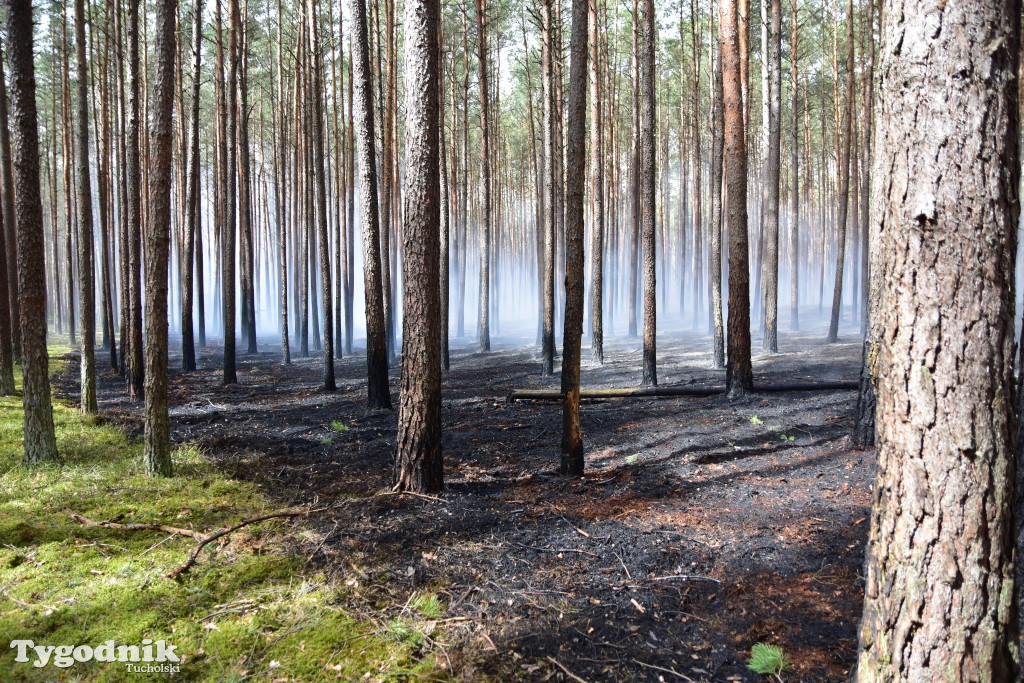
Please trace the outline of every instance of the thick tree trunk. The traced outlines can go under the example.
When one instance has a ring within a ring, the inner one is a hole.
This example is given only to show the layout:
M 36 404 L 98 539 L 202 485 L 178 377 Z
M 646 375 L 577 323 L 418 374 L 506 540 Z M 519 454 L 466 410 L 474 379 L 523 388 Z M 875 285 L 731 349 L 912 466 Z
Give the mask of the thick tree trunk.
M 722 53 L 724 124 L 724 154 L 726 195 L 728 199 L 727 222 L 729 241 L 729 291 L 726 381 L 730 398 L 735 398 L 753 390 L 750 341 L 749 264 L 747 230 L 747 156 L 743 106 L 741 53 L 737 20 L 736 0 L 723 0 L 720 7 L 720 22 Z
M 405 0 L 405 106 L 404 245 L 404 290 L 402 376 L 395 464 L 396 491 L 436 492 L 444 488 L 441 443 L 441 399 L 439 261 L 440 257 L 439 226 L 440 215 L 439 156 L 439 80 L 438 30 L 440 7 L 439 0 Z
M 873 178 L 884 180 L 872 197 L 872 232 L 879 245 L 874 251 L 873 334 L 877 334 L 877 476 L 866 563 L 865 610 L 861 627 L 857 678 L 861 681 L 920 680 L 1011 681 L 1019 678 L 1018 627 L 1014 564 L 1016 529 L 1014 516 L 1016 424 L 1013 379 L 1014 258 L 1018 220 L 1018 75 L 1020 40 L 1020 4 L 1003 0 L 964 0 L 946 3 L 938 15 L 930 2 L 890 2 L 884 10 Z M 958 65 L 955 79 L 950 77 L 950 64 Z
M 88 67 L 86 56 L 84 0 L 75 0 L 75 30 L 77 82 L 76 119 L 77 128 L 76 160 L 78 212 L 78 227 L 79 287 L 81 346 L 81 411 L 88 414 L 97 412 L 95 373 L 95 282 L 93 234 L 92 197 L 90 175 L 88 97 L 89 88 Z
M 146 369 L 144 459 L 146 474 L 152 476 L 172 476 L 170 448 L 167 387 L 168 357 L 167 275 L 170 242 L 172 151 L 172 115 L 174 91 L 174 62 L 176 35 L 176 0 L 156 0 L 156 26 L 154 42 L 154 75 L 150 130 L 149 209 L 145 235 L 146 315 Z
M 12 127 L 13 135 L 13 176 L 15 183 L 15 213 L 17 217 L 17 265 L 22 351 L 23 403 L 24 414 L 23 443 L 25 465 L 35 465 L 59 461 L 53 422 L 46 342 L 46 293 L 43 218 L 40 179 L 35 77 L 34 71 L 32 6 L 28 0 L 5 0 L 4 11 L 6 17 L 10 67 Z
M 387 357 L 381 276 L 376 163 L 374 144 L 373 99 L 366 17 L 365 0 L 352 0 L 351 4 L 355 33 L 353 82 L 355 87 L 354 114 L 359 157 L 363 238 L 364 283 L 367 335 L 367 364 L 368 370 L 367 401 L 370 409 L 390 409 L 392 404 L 389 391 Z

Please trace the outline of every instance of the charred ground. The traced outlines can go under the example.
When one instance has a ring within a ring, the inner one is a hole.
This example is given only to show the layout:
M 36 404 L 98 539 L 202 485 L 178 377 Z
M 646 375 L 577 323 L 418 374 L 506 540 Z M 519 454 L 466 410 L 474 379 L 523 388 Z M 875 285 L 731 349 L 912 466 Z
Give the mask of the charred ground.
M 296 522 L 284 544 L 353 589 L 353 609 L 386 622 L 416 590 L 430 590 L 445 598 L 439 634 L 430 645 L 456 676 L 538 679 L 567 670 L 587 680 L 764 680 L 745 668 L 750 648 L 756 642 L 778 643 L 790 657 L 794 680 L 843 680 L 856 656 L 856 629 L 862 605 L 861 573 L 875 453 L 853 449 L 849 439 L 857 394 L 851 391 L 777 393 L 730 401 L 723 396 L 583 401 L 582 418 L 588 470 L 581 480 L 556 475 L 562 412 L 558 403 L 506 402 L 512 388 L 557 388 L 557 378 L 541 378 L 534 348 L 525 339 L 484 355 L 457 348 L 444 381 L 444 447 L 447 488 L 440 500 L 384 494 L 391 483 L 396 414 L 365 410 L 365 357 L 356 354 L 336 362 L 339 390 L 331 395 L 318 390 L 322 366 L 316 357 L 281 366 L 275 349 L 239 358 L 239 384 L 222 388 L 218 346 L 201 351 L 198 372 L 171 376 L 172 440 L 197 444 L 232 477 L 255 480 L 283 505 L 350 503 Z M 825 345 L 817 334 L 780 336 L 780 348 L 796 351 L 755 358 L 755 382 L 855 379 L 860 368 L 860 342 Z M 661 384 L 721 385 L 724 372 L 711 369 L 707 337 L 659 338 Z M 604 367 L 583 361 L 584 387 L 636 386 L 641 378 L 639 341 L 606 342 Z M 100 378 L 101 414 L 131 433 L 141 431 L 141 405 L 126 402 L 121 378 L 109 373 Z M 59 396 L 76 399 L 77 365 L 57 380 Z

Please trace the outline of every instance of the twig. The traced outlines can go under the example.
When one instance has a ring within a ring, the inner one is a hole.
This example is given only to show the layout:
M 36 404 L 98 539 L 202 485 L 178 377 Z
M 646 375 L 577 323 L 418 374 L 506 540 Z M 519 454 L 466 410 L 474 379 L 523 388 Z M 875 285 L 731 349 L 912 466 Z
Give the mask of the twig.
M 545 548 L 526 545 L 521 543 L 517 543 L 522 547 L 542 552 L 559 553 L 577 553 L 587 555 L 592 557 L 599 558 L 600 556 L 594 553 L 585 550 L 568 548 Z
M 567 668 L 552 656 L 546 656 L 549 661 L 557 666 L 568 676 L 579 683 L 587 683 L 586 680 L 574 674 Z
M 575 529 L 579 533 L 585 537 L 590 538 L 590 534 L 575 525 L 563 516 L 559 515 L 560 518 Z
M 668 576 L 654 577 L 650 580 L 656 581 L 679 580 L 700 580 L 713 582 L 721 584 L 721 580 L 712 577 L 697 575 L 670 575 Z
M 21 600 L 8 593 L 7 586 L 0 587 L 0 594 L 2 594 L 13 602 L 27 609 L 33 610 L 35 609 L 44 608 L 52 611 L 56 611 L 57 607 L 41 604 L 32 604 Z
M 165 543 L 171 539 L 174 538 L 174 534 L 171 534 L 161 541 L 158 542 L 151 546 L 145 551 L 141 553 L 140 557 L 144 556 L 156 548 Z
M 104 521 L 98 522 L 65 508 L 62 511 L 67 517 L 85 526 L 124 530 L 129 531 L 152 530 L 160 530 L 168 533 L 187 536 L 198 540 L 204 538 L 200 533 L 192 530 L 179 528 L 161 524 L 153 523 L 136 523 L 122 524 L 110 521 Z
M 625 571 L 627 575 L 627 580 L 632 580 L 631 574 L 625 564 L 621 557 L 618 553 L 613 551 L 613 553 L 619 560 L 621 565 Z
M 196 564 L 196 559 L 204 547 L 210 543 L 243 527 L 266 520 L 277 518 L 303 516 L 309 514 L 315 510 L 303 510 L 301 511 L 285 511 L 246 519 L 233 526 L 203 538 L 193 551 L 186 562 L 165 574 L 165 578 L 173 578 L 187 571 Z
M 672 674 L 686 681 L 690 681 L 692 683 L 693 679 L 670 668 L 665 668 L 651 664 L 645 663 L 635 659 L 632 659 L 633 662 L 639 665 L 649 668 Z
M 410 491 L 389 491 L 387 492 L 382 492 L 374 495 L 374 497 L 380 497 L 396 495 L 400 496 L 403 495 L 408 495 L 428 500 L 445 503 L 447 500 L 437 497 Z

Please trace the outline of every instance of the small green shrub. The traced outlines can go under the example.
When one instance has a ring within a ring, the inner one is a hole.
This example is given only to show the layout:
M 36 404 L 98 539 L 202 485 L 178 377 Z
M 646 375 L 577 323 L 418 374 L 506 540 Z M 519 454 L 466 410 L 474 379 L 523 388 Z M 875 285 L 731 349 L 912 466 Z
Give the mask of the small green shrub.
M 415 597 L 411 602 L 411 607 L 427 619 L 437 619 L 441 617 L 445 611 L 440 601 L 436 595 L 432 594 L 423 594 Z
M 764 643 L 756 643 L 751 650 L 751 657 L 747 667 L 756 673 L 768 676 L 772 676 L 781 681 L 781 673 L 790 668 L 789 660 L 782 648 Z
M 345 433 L 349 432 L 349 427 L 343 423 L 337 420 L 333 420 L 330 424 L 331 429 L 336 432 Z

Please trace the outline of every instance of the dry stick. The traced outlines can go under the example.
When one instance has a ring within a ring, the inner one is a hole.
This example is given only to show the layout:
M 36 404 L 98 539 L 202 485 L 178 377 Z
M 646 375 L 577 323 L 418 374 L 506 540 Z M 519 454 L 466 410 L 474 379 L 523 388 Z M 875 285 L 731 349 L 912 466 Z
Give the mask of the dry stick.
M 192 530 L 179 528 L 161 524 L 153 523 L 138 523 L 122 524 L 111 521 L 104 521 L 98 522 L 79 514 L 73 512 L 69 509 L 65 507 L 62 511 L 67 517 L 85 526 L 114 529 L 130 531 L 149 530 L 160 530 L 168 533 L 187 536 L 198 540 L 204 538 L 201 534 Z
M 656 581 L 679 580 L 698 580 L 714 582 L 720 584 L 722 583 L 721 580 L 711 577 L 699 575 L 670 575 L 668 576 L 654 577 L 650 580 Z
M 382 492 L 374 495 L 374 497 L 379 497 L 397 495 L 399 496 L 404 495 L 408 495 L 428 500 L 439 502 L 447 502 L 446 500 L 438 497 L 418 493 L 410 491 L 390 491 L 386 492 Z
M 632 659 L 633 662 L 639 665 L 649 668 L 672 674 L 686 681 L 692 681 L 693 679 L 670 668 L 665 668 L 651 664 Z
M 579 683 L 587 683 L 586 680 L 574 674 L 567 668 L 552 656 L 546 656 L 549 661 L 557 666 L 568 676 Z
M 522 547 L 542 552 L 561 553 L 577 553 L 586 555 L 597 558 L 601 556 L 594 553 L 584 550 L 568 548 L 562 548 L 558 549 L 554 548 L 544 548 L 517 543 Z
M 301 511 L 285 511 L 246 519 L 233 526 L 203 538 L 193 551 L 187 561 L 178 567 L 166 573 L 164 578 L 173 578 L 187 571 L 196 564 L 196 559 L 204 547 L 210 543 L 239 529 L 248 525 L 276 518 L 304 516 L 318 510 L 303 510 Z

